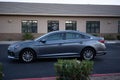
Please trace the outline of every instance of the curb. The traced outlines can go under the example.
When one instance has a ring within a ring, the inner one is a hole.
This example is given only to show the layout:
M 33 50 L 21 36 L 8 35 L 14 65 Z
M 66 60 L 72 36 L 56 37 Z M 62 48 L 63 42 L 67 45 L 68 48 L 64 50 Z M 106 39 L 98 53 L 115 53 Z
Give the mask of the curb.
M 56 80 L 56 77 L 44 77 L 42 78 L 31 78 L 19 79 L 13 79 L 16 80 Z M 95 74 L 89 75 L 92 77 L 96 77 L 109 76 L 120 76 L 120 73 L 109 73 L 105 74 Z
M 9 45 L 20 41 L 0 41 L 0 44 L 8 44 Z
M 105 40 L 105 43 L 113 44 L 116 43 L 120 43 L 120 40 Z
M 106 74 L 92 74 L 91 76 L 95 77 L 108 76 L 120 76 L 120 73 L 108 73 Z

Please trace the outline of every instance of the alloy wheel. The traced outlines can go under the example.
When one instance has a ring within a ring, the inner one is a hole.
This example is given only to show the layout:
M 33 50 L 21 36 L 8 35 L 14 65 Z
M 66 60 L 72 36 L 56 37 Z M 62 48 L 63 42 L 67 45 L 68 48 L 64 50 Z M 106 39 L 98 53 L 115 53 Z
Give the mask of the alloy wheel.
M 82 55 L 83 59 L 86 60 L 92 60 L 93 59 L 95 55 L 94 56 L 95 52 L 94 50 L 90 48 L 87 48 L 83 50 Z
M 22 61 L 26 62 L 30 62 L 33 61 L 34 57 L 33 51 L 29 50 L 27 50 L 23 51 L 23 54 L 21 55 Z

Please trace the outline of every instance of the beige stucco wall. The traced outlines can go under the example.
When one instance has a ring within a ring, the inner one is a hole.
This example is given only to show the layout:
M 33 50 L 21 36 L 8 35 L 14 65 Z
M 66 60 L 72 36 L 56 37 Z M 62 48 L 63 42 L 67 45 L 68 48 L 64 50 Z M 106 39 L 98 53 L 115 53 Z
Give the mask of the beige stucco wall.
M 120 17 L 119 19 L 111 18 L 102 18 L 100 21 L 100 26 L 101 28 L 100 29 L 101 33 L 118 33 L 118 21 L 120 21 Z
M 21 29 L 20 25 L 21 27 L 21 23 L 19 22 L 21 22 L 19 18 L 17 17 L 11 17 L 13 16 L 9 17 L 5 16 L 0 16 L 0 33 L 20 33 Z
M 100 33 L 118 33 L 118 21 L 120 21 L 120 18 L 91 18 L 75 17 L 46 17 L 34 16 L 36 17 L 30 16 L 0 16 L 0 33 L 21 33 L 21 21 L 24 20 L 37 20 L 38 22 L 38 33 L 47 33 L 47 21 L 50 20 L 58 20 L 59 22 L 59 30 L 65 30 L 65 21 L 69 20 L 73 20 L 77 21 L 77 30 L 84 32 L 86 32 L 86 21 L 100 21 Z

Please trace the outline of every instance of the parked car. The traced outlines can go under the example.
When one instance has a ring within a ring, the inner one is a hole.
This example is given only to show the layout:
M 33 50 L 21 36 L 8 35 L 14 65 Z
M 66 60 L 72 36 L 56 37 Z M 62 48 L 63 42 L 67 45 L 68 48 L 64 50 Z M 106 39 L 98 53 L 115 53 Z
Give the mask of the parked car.
M 24 62 L 30 62 L 36 59 L 37 58 L 58 58 L 75 57 L 80 57 L 81 59 L 90 60 L 95 59 L 93 58 L 97 55 L 102 55 L 106 54 L 106 48 L 104 42 L 104 38 L 100 37 L 96 37 L 88 34 L 86 33 L 81 32 L 77 31 L 67 30 L 65 31 L 56 31 L 50 32 L 40 37 L 33 40 L 25 41 L 18 42 L 10 45 L 8 48 L 8 58 L 13 59 L 18 59 Z

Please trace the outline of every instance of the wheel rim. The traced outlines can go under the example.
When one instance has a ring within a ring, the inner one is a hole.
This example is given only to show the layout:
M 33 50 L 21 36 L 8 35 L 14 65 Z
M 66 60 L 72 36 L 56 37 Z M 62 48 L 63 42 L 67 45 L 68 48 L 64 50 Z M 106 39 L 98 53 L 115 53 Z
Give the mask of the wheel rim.
M 27 62 L 31 62 L 33 59 L 33 53 L 30 51 L 24 51 L 23 55 L 22 56 L 23 61 Z
M 93 59 L 94 55 L 94 51 L 90 49 L 86 49 L 83 54 L 83 56 L 85 60 L 89 60 Z

